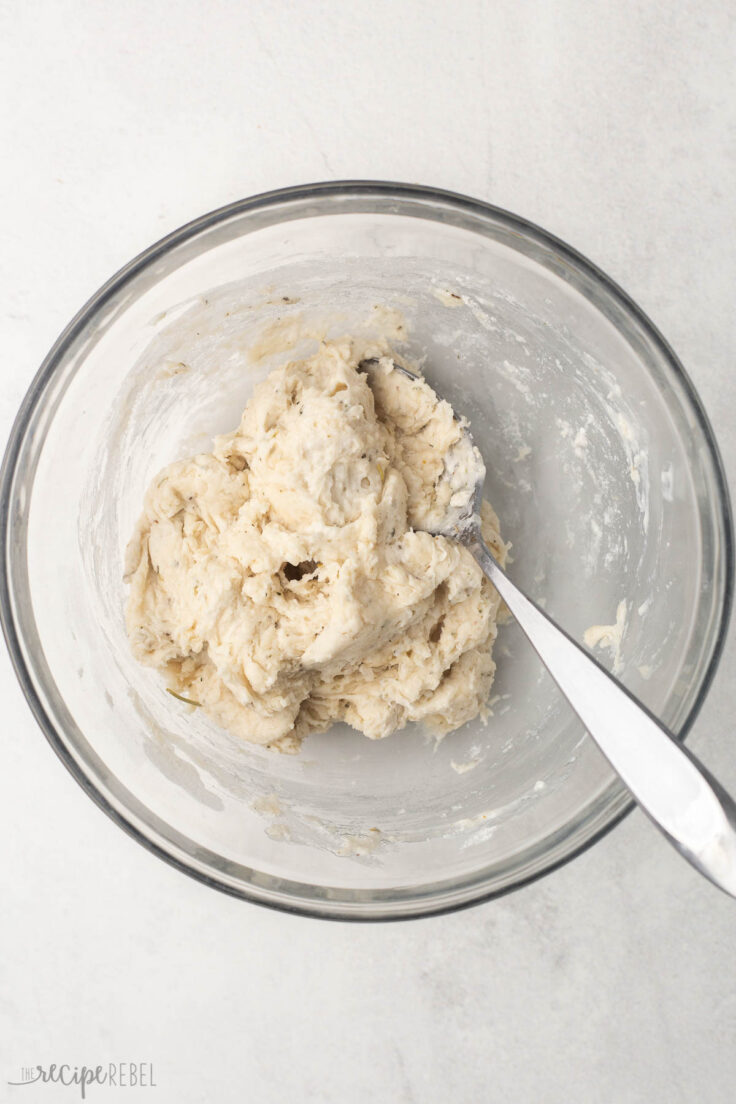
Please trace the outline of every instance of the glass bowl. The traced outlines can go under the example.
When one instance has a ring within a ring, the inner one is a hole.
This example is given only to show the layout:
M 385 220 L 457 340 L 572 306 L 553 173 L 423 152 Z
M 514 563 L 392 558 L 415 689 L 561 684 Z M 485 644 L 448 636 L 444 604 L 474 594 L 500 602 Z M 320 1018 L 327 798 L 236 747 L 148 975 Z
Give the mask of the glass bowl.
M 683 736 L 704 698 L 722 646 L 732 587 L 732 542 L 728 496 L 716 444 L 698 397 L 674 355 L 646 317 L 609 279 L 569 247 L 518 217 L 465 197 L 414 186 L 350 181 L 288 189 L 236 203 L 180 228 L 130 263 L 95 295 L 59 338 L 30 388 L 12 433 L 2 472 L 2 621 L 12 657 L 30 706 L 55 750 L 84 788 L 115 821 L 162 858 L 213 886 L 256 902 L 321 917 L 381 919 L 417 916 L 465 905 L 517 887 L 580 851 L 626 813 L 631 800 L 511 622 L 500 629 L 492 713 L 437 742 L 416 728 L 375 743 L 342 726 L 307 740 L 298 756 L 283 756 L 239 741 L 165 693 L 161 677 L 132 660 L 124 629 L 123 555 L 150 478 L 166 463 L 208 447 L 213 434 L 233 429 L 255 383 L 282 359 L 313 350 L 318 336 L 394 331 L 402 350 L 423 360 L 428 380 L 469 419 L 488 468 L 487 493 L 513 546 L 511 575 L 578 639 L 592 625 L 619 625 L 603 634 L 598 653 L 669 727 Z

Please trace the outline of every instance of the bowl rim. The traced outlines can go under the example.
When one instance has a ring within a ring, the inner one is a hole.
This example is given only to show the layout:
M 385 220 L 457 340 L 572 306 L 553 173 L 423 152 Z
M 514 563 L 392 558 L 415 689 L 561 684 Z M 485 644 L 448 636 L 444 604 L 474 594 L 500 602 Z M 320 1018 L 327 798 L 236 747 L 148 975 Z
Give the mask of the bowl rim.
M 113 821 L 147 850 L 194 879 L 235 897 L 284 912 L 316 918 L 362 922 L 415 919 L 452 912 L 502 896 L 538 880 L 585 852 L 618 825 L 634 809 L 634 800 L 625 797 L 622 807 L 608 814 L 605 822 L 565 854 L 543 862 L 538 870 L 514 878 L 510 884 L 490 889 L 484 885 L 482 872 L 464 898 L 433 902 L 421 885 L 412 898 L 392 904 L 414 905 L 398 912 L 387 898 L 360 912 L 340 902 L 262 896 L 249 885 L 235 885 L 188 864 L 144 832 L 110 803 L 68 750 L 36 690 L 22 651 L 20 630 L 15 618 L 9 580 L 14 478 L 29 423 L 65 353 L 91 319 L 117 291 L 159 257 L 218 223 L 254 210 L 321 197 L 376 196 L 407 200 L 436 201 L 461 213 L 489 218 L 557 253 L 603 289 L 637 323 L 672 370 L 703 433 L 716 486 L 723 540 L 724 591 L 710 655 L 696 696 L 677 736 L 686 738 L 709 691 L 724 648 L 733 602 L 734 580 L 734 539 L 731 503 L 724 466 L 716 438 L 702 402 L 682 363 L 649 317 L 615 281 L 574 248 L 536 224 L 505 209 L 467 195 L 429 186 L 368 179 L 350 179 L 298 185 L 267 191 L 224 205 L 188 222 L 152 244 L 121 268 L 88 299 L 55 341 L 32 380 L 13 423 L 0 470 L 0 537 L 4 570 L 0 570 L 0 622 L 15 673 L 33 715 L 58 756 L 82 788 Z

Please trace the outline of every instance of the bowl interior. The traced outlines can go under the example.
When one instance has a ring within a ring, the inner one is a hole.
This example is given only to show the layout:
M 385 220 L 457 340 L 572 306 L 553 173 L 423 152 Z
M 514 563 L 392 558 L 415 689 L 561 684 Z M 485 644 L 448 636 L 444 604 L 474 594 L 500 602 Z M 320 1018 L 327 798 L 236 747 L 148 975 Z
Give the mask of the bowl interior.
M 486 491 L 513 546 L 511 574 L 579 640 L 590 625 L 620 623 L 619 644 L 597 653 L 635 693 L 677 731 L 693 709 L 712 659 L 724 609 L 726 534 L 714 455 L 686 386 L 651 331 L 608 285 L 549 240 L 498 216 L 422 201 L 344 198 L 232 211 L 155 251 L 104 294 L 56 350 L 31 414 L 14 473 L 10 584 L 13 616 L 30 682 L 67 755 L 108 806 L 148 840 L 191 870 L 237 892 L 326 915 L 405 915 L 508 887 L 574 851 L 626 807 L 624 792 L 513 623 L 499 630 L 492 718 L 471 723 L 437 744 L 416 728 L 375 743 L 342 726 L 307 740 L 299 757 L 280 756 L 236 740 L 165 693 L 160 677 L 133 661 L 123 627 L 123 554 L 150 478 L 170 460 L 208 449 L 212 436 L 234 427 L 255 383 L 280 361 L 313 351 L 320 336 L 392 333 L 396 348 L 422 359 L 428 380 L 469 418 L 488 470 Z

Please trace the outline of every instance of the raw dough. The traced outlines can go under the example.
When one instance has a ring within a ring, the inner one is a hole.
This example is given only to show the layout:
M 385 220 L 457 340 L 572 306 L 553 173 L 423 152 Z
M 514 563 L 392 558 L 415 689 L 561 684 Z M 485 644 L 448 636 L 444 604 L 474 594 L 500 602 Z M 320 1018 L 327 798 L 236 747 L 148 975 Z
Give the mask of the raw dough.
M 369 382 L 357 369 L 359 355 L 351 340 L 323 344 L 316 356 L 278 368 L 255 389 L 236 432 L 215 439 L 213 452 L 172 464 L 154 479 L 146 494 L 144 512 L 127 552 L 126 579 L 131 584 L 126 623 L 135 656 L 165 673 L 171 691 L 200 706 L 218 722 L 248 740 L 284 751 L 295 751 L 303 737 L 342 720 L 376 740 L 419 720 L 440 734 L 456 728 L 483 711 L 496 670 L 492 655 L 500 599 L 467 550 L 453 541 L 422 531 L 462 488 L 448 459 L 461 433 L 450 408 L 422 381 L 411 383 L 383 360 Z M 482 512 L 484 536 L 501 563 L 507 557 L 493 509 L 484 502 Z

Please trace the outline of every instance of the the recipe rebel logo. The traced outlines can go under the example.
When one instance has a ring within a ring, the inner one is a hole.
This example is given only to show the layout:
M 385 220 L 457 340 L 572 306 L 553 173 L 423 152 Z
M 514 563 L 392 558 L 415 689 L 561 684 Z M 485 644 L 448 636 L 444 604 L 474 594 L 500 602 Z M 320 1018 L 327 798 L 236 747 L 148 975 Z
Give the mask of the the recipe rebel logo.
M 153 1063 L 135 1062 L 112 1062 L 105 1065 L 90 1066 L 53 1063 L 47 1066 L 35 1065 L 21 1067 L 20 1076 L 7 1082 L 9 1086 L 20 1087 L 31 1085 L 61 1085 L 69 1087 L 77 1086 L 82 1100 L 87 1099 L 87 1090 L 93 1086 L 99 1086 L 117 1088 L 157 1088 Z

